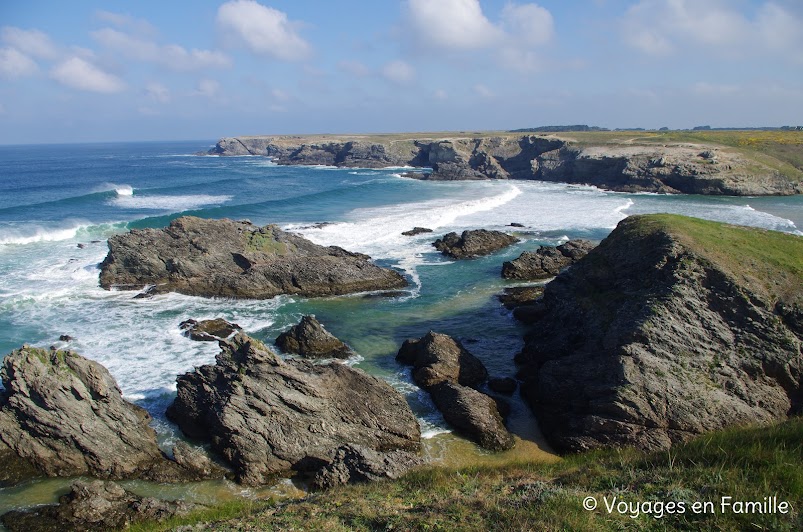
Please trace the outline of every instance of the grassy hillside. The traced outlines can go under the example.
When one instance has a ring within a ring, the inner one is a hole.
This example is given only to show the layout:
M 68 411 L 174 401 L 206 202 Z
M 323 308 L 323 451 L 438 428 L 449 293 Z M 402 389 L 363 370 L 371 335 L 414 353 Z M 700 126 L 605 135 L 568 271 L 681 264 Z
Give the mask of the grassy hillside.
M 660 214 L 639 216 L 638 230 L 645 231 L 661 230 L 670 233 L 692 251 L 718 265 L 755 292 L 774 302 L 781 301 L 786 304 L 803 306 L 803 238 L 786 233 L 726 224 L 678 215 Z
M 553 464 L 510 464 L 502 467 L 455 469 L 434 468 L 417 471 L 398 481 L 348 486 L 314 495 L 303 501 L 280 504 L 254 503 L 227 506 L 168 523 L 134 529 L 167 530 L 181 525 L 205 523 L 203 527 L 221 530 L 620 530 L 624 528 L 642 530 L 803 530 L 803 419 L 797 418 L 773 426 L 744 428 L 709 434 L 666 452 L 644 454 L 629 450 L 611 450 L 572 456 Z M 723 497 L 732 497 L 731 501 L 763 501 L 772 495 L 791 506 L 787 513 L 737 513 L 734 506 L 721 507 Z M 608 513 L 605 503 L 613 500 L 637 505 Z M 585 510 L 583 504 L 591 496 L 598 506 L 593 510 Z M 659 502 L 665 504 L 662 517 L 657 518 Z M 713 505 L 701 506 L 696 514 L 692 505 L 696 502 Z M 673 514 L 669 511 L 669 502 L 676 503 Z

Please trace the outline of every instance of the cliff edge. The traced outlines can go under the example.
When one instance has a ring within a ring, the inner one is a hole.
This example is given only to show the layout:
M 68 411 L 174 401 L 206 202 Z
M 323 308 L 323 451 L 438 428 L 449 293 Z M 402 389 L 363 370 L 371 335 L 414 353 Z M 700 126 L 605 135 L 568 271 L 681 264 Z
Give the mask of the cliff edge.
M 419 168 L 405 176 L 422 179 L 445 180 L 519 179 L 594 185 L 604 189 L 616 191 L 724 195 L 789 195 L 803 193 L 803 169 L 785 160 L 744 150 L 739 147 L 706 142 L 666 141 L 660 135 L 633 137 L 622 135 L 613 138 L 610 131 L 580 138 L 504 133 L 465 136 L 455 133 L 441 138 L 427 135 L 319 136 L 261 136 L 222 138 L 207 154 L 225 156 L 259 155 L 271 157 L 279 165 L 321 165 L 370 168 L 406 166 Z

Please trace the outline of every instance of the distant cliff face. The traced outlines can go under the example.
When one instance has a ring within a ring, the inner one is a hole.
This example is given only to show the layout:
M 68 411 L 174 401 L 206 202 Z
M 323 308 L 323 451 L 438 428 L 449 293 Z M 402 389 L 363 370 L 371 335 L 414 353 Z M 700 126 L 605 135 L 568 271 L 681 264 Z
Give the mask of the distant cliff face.
M 221 139 L 209 154 L 226 156 L 255 155 L 268 156 L 281 165 L 322 165 L 373 168 L 393 166 L 412 166 L 426 170 L 407 173 L 408 177 L 437 180 L 519 179 L 594 185 L 604 189 L 617 191 L 727 195 L 787 195 L 803 193 L 803 184 L 790 181 L 774 169 L 747 160 L 730 151 L 689 145 L 670 146 L 621 144 L 583 147 L 559 138 L 530 135 L 509 135 L 489 137 L 432 139 L 428 138 L 404 138 L 400 136 L 354 137 L 331 136 L 323 137 L 241 137 Z
M 803 237 L 732 226 L 677 216 L 654 215 L 628 217 L 596 248 L 546 286 L 539 313 L 518 360 L 521 365 L 520 376 L 525 380 L 522 391 L 536 413 L 542 431 L 557 449 L 575 451 L 604 446 L 634 446 L 645 449 L 666 448 L 693 435 L 734 425 L 782 419 L 801 410 L 803 369 L 801 342 L 803 335 Z

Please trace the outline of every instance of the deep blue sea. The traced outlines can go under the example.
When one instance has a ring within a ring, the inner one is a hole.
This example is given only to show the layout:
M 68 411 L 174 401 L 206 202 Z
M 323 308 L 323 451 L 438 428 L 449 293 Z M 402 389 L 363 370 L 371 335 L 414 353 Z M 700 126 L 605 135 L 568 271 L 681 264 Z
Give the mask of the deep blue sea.
M 670 212 L 800 234 L 803 224 L 803 197 L 771 198 L 734 198 L 611 193 L 588 187 L 524 181 L 430 182 L 402 178 L 398 167 L 378 170 L 277 166 L 264 157 L 217 157 L 192 155 L 210 148 L 212 141 L 16 146 L 0 146 L 0 357 L 23 344 L 66 347 L 58 338 L 65 333 L 75 338 L 68 347 L 107 366 L 128 399 L 148 408 L 165 447 L 178 435 L 162 414 L 174 395 L 176 375 L 213 361 L 218 348 L 212 343 L 192 342 L 181 335 L 177 324 L 188 318 L 202 319 L 222 316 L 267 342 L 309 312 L 360 354 L 354 365 L 387 380 L 405 394 L 420 417 L 431 461 L 450 461 L 450 448 L 482 457 L 482 452 L 451 435 L 427 397 L 411 384 L 408 370 L 395 363 L 394 356 L 404 338 L 421 336 L 430 329 L 454 335 L 485 362 L 493 376 L 513 375 L 512 357 L 521 347 L 522 329 L 494 296 L 511 283 L 500 279 L 501 263 L 541 244 L 555 245 L 569 238 L 603 239 L 622 218 L 635 213 Z M 98 265 L 107 254 L 106 238 L 133 228 L 166 226 L 173 218 L 187 214 L 212 218 L 248 219 L 257 224 L 276 223 L 317 243 L 369 254 L 380 264 L 400 269 L 410 279 L 409 289 L 392 297 L 370 294 L 318 299 L 281 297 L 265 301 L 206 299 L 173 294 L 133 300 L 133 293 L 105 291 L 98 286 Z M 449 231 L 483 227 L 513 232 L 512 221 L 527 227 L 514 230 L 523 242 L 499 254 L 475 260 L 452 262 L 435 251 L 430 242 Z M 533 417 L 519 400 L 515 400 L 511 429 L 523 438 L 518 449 L 543 449 Z M 407 238 L 400 233 L 417 225 L 432 228 L 435 232 Z M 0 490 L 0 509 L 15 505 L 13 490 Z

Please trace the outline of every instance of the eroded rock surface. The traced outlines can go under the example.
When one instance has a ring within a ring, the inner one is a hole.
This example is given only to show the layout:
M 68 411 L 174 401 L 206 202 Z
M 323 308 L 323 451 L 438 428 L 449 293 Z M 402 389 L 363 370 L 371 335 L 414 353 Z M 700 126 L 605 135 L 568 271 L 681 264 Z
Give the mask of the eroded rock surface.
M 394 289 L 406 286 L 406 281 L 398 272 L 376 266 L 364 255 L 349 252 L 340 248 L 319 246 L 297 235 L 285 232 L 274 225 L 258 227 L 248 222 L 238 222 L 226 219 L 210 220 L 187 216 L 172 221 L 167 228 L 135 230 L 111 237 L 109 241 L 109 253 L 101 265 L 100 281 L 101 287 L 139 290 L 150 286 L 154 292 L 174 291 L 190 295 L 263 299 L 282 294 L 296 294 L 304 296 L 323 296 L 374 290 Z
M 802 328 L 781 309 L 803 309 L 803 278 L 794 264 L 803 264 L 803 240 L 796 236 L 669 215 L 651 215 L 626 218 L 598 247 L 547 285 L 524 349 L 520 355 L 522 390 L 535 411 L 542 431 L 556 449 L 574 451 L 603 446 L 634 446 L 644 449 L 662 449 L 701 433 L 734 425 L 778 420 L 801 410 L 803 363 L 801 348 Z
M 267 483 L 277 474 L 304 467 L 305 462 L 330 463 L 335 449 L 346 444 L 361 446 L 382 453 L 397 450 L 418 452 L 421 430 L 404 397 L 384 381 L 340 363 L 315 364 L 302 360 L 284 361 L 259 341 L 239 332 L 230 340 L 221 342 L 221 351 L 214 365 L 205 365 L 178 378 L 177 398 L 167 411 L 168 417 L 176 422 L 184 433 L 193 438 L 210 441 L 213 448 L 227 460 L 242 484 L 255 485 Z
M 71 351 L 46 350 L 25 346 L 10 353 L 3 359 L 0 374 L 4 388 L 0 396 L 0 480 L 16 482 L 34 473 L 49 476 L 68 476 L 87 475 L 107 479 L 143 478 L 159 480 L 179 480 L 194 476 L 164 456 L 157 445 L 155 432 L 149 425 L 151 418 L 145 410 L 124 400 L 115 381 L 104 367 Z
M 236 332 L 243 329 L 238 325 L 233 324 L 222 318 L 216 318 L 214 319 L 204 320 L 198 321 L 193 319 L 189 319 L 181 322 L 179 326 L 182 331 L 184 331 L 184 335 L 193 340 L 198 341 L 218 341 L 227 338 Z
M 399 478 L 409 470 L 424 463 L 422 458 L 410 452 L 399 450 L 384 452 L 378 452 L 366 447 L 347 444 L 336 449 L 331 461 L 323 466 L 315 472 L 310 483 L 310 488 L 321 490 L 348 483 L 385 480 Z
M 447 422 L 486 449 L 497 451 L 507 450 L 514 446 L 514 439 L 505 427 L 496 401 L 489 396 L 467 386 L 462 386 L 449 382 L 442 382 L 430 388 L 429 391 L 434 403 L 441 412 Z
M 487 255 L 519 242 L 518 238 L 499 231 L 491 231 L 482 229 L 463 231 L 461 236 L 454 232 L 449 233 L 434 242 L 433 246 L 444 254 L 457 259 L 461 259 Z

